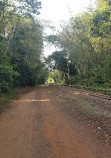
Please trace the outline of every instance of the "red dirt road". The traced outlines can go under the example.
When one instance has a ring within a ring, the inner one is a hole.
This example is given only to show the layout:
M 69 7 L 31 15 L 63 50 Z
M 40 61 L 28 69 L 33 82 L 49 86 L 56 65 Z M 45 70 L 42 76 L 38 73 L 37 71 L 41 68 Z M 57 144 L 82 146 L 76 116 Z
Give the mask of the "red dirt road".
M 19 99 L 14 101 L 7 110 L 0 115 L 0 158 L 111 158 L 111 152 L 109 146 L 105 145 L 104 146 L 91 134 L 90 129 L 84 129 L 84 126 L 72 118 L 66 112 L 65 113 L 61 107 L 61 102 L 57 100 L 56 96 L 51 93 L 52 87 L 46 86 L 41 86 L 35 90 L 24 95 Z

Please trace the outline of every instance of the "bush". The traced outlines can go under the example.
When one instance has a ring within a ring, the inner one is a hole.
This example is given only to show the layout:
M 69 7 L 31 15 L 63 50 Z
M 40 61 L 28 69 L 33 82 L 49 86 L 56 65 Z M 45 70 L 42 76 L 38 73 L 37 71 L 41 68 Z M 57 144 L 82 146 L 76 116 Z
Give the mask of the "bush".
M 13 86 L 14 76 L 18 75 L 18 73 L 16 73 L 13 69 L 13 68 L 10 64 L 10 62 L 9 57 L 6 56 L 2 54 L 0 58 L 0 92 L 8 92 L 10 88 L 14 87 Z

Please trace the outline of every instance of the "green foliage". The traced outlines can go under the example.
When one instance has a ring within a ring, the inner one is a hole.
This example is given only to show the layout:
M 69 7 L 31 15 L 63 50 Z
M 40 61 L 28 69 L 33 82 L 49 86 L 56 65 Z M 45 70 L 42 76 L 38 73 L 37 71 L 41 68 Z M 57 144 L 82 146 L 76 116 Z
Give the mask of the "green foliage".
M 48 83 L 58 83 L 59 84 L 60 83 L 61 85 L 64 79 L 62 78 L 61 73 L 61 72 L 56 69 L 54 71 L 49 73 Z M 66 81 L 64 81 L 64 82 L 65 82 Z
M 52 64 L 54 60 L 54 66 L 53 64 L 54 69 L 57 69 L 61 71 L 66 72 L 68 71 L 67 64 L 66 53 L 62 51 L 56 51 L 58 52 L 54 52 L 50 57 L 49 55 L 49 60 L 52 61 Z
M 67 53 L 65 51 L 57 51 L 55 52 L 51 55 L 50 55 L 48 59 L 50 64 L 50 66 L 52 69 L 56 69 L 60 71 L 61 73 L 61 79 L 62 77 L 64 81 L 65 79 L 65 83 L 69 84 L 68 68 Z M 54 78 L 53 76 L 53 78 L 56 83 L 56 80 Z M 56 73 L 55 74 L 56 76 Z
M 13 69 L 13 68 L 10 64 L 9 58 L 6 56 L 1 54 L 0 59 L 0 92 L 8 92 L 11 87 L 13 86 L 14 78 L 14 77 L 18 75 L 18 73 L 16 73 Z
M 16 29 L 12 42 L 12 47 L 10 47 L 10 53 L 9 51 L 11 58 L 11 63 L 13 66 L 15 71 L 19 72 L 20 73 L 20 77 L 16 80 L 15 85 L 25 86 L 28 85 L 36 85 L 37 76 L 37 74 L 39 79 L 39 73 L 41 73 L 42 65 L 40 58 L 42 51 L 43 42 L 42 39 L 42 29 L 39 23 L 33 23 L 33 21 L 31 19 L 27 18 L 20 20 Z M 12 53 L 13 51 L 13 55 Z
M 104 8 L 96 10 L 93 15 L 92 19 L 90 32 L 92 36 L 98 37 L 105 36 L 103 37 L 107 36 L 107 34 L 111 33 L 111 0 L 105 0 L 107 3 L 108 4 L 104 6 Z
M 18 74 L 17 72 L 13 70 L 13 68 L 10 63 L 9 57 L 4 54 L 5 48 L 3 44 L 3 39 L 1 36 L 0 43 L 0 93 L 3 92 L 8 92 L 11 87 L 13 86 L 14 78 L 14 77 L 18 75 Z
M 5 104 L 10 102 L 11 101 L 15 98 L 16 98 L 19 93 L 18 91 L 14 89 L 15 90 L 11 90 L 7 93 L 2 93 L 0 96 L 0 106 L 4 107 L 2 106 L 5 105 Z
M 22 3 L 20 3 L 21 5 L 20 4 L 21 9 L 27 10 L 27 11 L 38 15 L 39 14 L 40 14 L 39 10 L 41 7 L 41 2 L 37 0 L 17 0 L 17 1 Z M 24 3 L 23 4 L 23 2 L 24 2 Z
M 45 84 L 45 83 L 48 78 L 49 74 L 49 70 L 46 68 L 45 67 L 44 65 L 41 66 L 41 70 L 39 74 L 39 79 L 37 75 L 38 80 L 35 82 L 38 84 Z
M 36 23 L 34 15 L 38 15 L 40 13 L 39 10 L 41 8 L 41 4 L 42 3 L 37 0 L 18 0 L 14 1 L 6 0 L 4 1 L 0 1 L 0 92 L 7 92 L 10 88 L 20 86 L 35 86 L 36 84 L 40 84 L 44 83 L 47 77 L 48 72 L 45 66 L 42 62 L 41 58 L 43 46 L 43 39 L 42 35 L 43 33 L 43 29 L 40 23 L 36 20 Z
M 108 7 L 102 10 L 97 10 L 94 14 L 92 20 L 91 31 L 91 35 L 94 36 L 98 36 L 96 37 L 103 36 L 107 36 L 105 35 L 111 32 L 111 23 L 110 25 L 111 17 L 111 11 L 109 7 Z
M 104 0 L 109 4 L 107 5 L 111 6 L 111 0 Z
M 60 39 L 59 35 L 49 35 L 45 37 L 45 41 L 56 46 L 58 46 L 60 41 Z
M 92 13 L 85 13 L 74 18 L 72 17 L 67 25 L 63 26 L 62 30 L 58 36 L 58 43 L 59 41 L 58 47 L 62 48 L 60 52 L 57 52 L 53 53 L 51 57 L 52 61 L 52 65 L 53 69 L 57 69 L 61 74 L 61 79 L 67 83 L 67 78 L 69 84 L 83 85 L 88 87 L 90 86 L 95 87 L 99 87 L 110 88 L 111 86 L 111 24 L 110 26 L 111 18 L 111 10 L 109 5 L 104 6 L 101 10 L 99 9 L 97 10 Z M 61 56 L 61 52 L 66 52 L 66 55 Z M 53 77 L 57 78 L 57 74 L 53 73 Z M 65 79 L 65 75 L 67 76 Z M 65 57 L 65 62 L 64 60 Z

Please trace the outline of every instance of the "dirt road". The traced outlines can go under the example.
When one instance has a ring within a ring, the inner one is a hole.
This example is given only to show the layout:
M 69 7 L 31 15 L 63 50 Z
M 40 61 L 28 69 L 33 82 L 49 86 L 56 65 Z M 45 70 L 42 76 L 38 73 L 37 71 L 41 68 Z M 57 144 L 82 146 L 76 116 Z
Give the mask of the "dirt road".
M 76 122 L 78 121 L 67 114 L 63 109 L 61 100 L 57 100 L 56 96 L 52 92 L 53 87 L 46 86 L 42 86 L 37 88 L 37 89 L 33 91 L 23 95 L 20 99 L 14 101 L 6 111 L 0 115 L 0 158 L 111 158 L 111 152 L 110 147 L 106 144 L 103 145 L 100 141 L 98 141 L 88 128 L 84 128 L 83 124 Z M 66 102 L 63 103 L 66 104 Z

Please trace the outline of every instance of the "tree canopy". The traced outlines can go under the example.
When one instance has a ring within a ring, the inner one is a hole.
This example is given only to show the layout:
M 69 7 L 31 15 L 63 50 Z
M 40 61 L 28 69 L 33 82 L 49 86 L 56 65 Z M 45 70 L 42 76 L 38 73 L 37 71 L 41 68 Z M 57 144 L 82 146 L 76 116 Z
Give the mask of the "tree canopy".
M 97 2 L 102 5 L 92 12 L 93 11 L 88 11 L 84 13 L 80 14 L 75 17 L 71 17 L 69 22 L 65 25 L 63 25 L 62 30 L 59 34 L 53 36 L 49 36 L 49 42 L 51 42 L 60 48 L 60 52 L 54 52 L 51 57 L 55 62 L 55 65 L 53 62 L 53 68 L 59 71 L 62 77 L 63 76 L 62 74 L 63 70 L 59 68 L 62 66 L 61 62 L 63 61 L 63 67 L 68 77 L 69 84 L 76 84 L 88 86 L 94 86 L 105 87 L 110 88 L 111 86 L 111 32 L 111 0 L 107 0 L 103 1 L 102 0 Z M 65 58 L 65 62 L 61 56 L 61 52 L 62 52 L 66 52 L 67 56 Z M 67 83 L 67 80 L 64 81 Z
M 40 2 L 36 0 L 15 0 L 17 1 L 3 0 L 5 1 L 0 1 L 0 92 L 4 92 L 9 90 L 10 88 L 20 86 L 30 86 L 38 84 L 44 83 L 47 76 L 47 70 L 44 64 L 41 59 L 42 54 L 43 50 L 43 28 L 41 24 L 38 20 L 35 20 L 35 16 L 36 16 L 40 13 L 39 10 L 41 7 L 41 2 Z
M 50 35 L 46 37 L 43 37 L 43 27 L 41 23 L 37 17 L 40 13 L 41 3 L 37 0 L 20 0 L 12 1 L 8 0 L 0 1 L 0 92 L 4 92 L 9 90 L 10 88 L 22 86 L 35 86 L 33 85 L 44 83 L 47 77 L 49 69 L 51 72 L 50 77 L 54 79 L 52 80 L 58 83 L 77 84 L 89 86 L 101 86 L 111 88 L 111 0 L 98 0 L 98 5 L 97 9 L 93 10 L 89 10 L 85 12 L 74 17 L 71 17 L 67 23 L 63 25 L 61 31 L 56 34 Z M 43 51 L 43 41 L 44 39 L 59 48 L 59 51 L 51 52 L 53 53 L 45 61 L 42 59 Z M 44 64 L 47 61 L 48 64 Z

